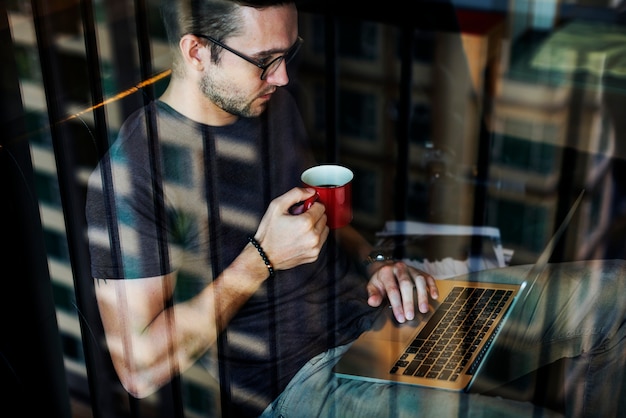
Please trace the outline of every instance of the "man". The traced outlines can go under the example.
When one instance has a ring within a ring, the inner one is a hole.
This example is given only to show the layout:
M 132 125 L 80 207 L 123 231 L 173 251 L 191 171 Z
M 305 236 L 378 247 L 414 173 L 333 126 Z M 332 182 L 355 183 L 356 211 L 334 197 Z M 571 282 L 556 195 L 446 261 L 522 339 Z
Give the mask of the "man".
M 286 64 L 299 50 L 297 11 L 292 1 L 164 1 L 164 17 L 174 55 L 171 83 L 160 99 L 137 112 L 126 121 L 117 140 L 90 179 L 87 209 L 96 294 L 111 357 L 122 384 L 134 397 L 145 397 L 199 360 L 219 378 L 223 416 L 309 416 L 405 416 L 415 412 L 447 414 L 459 401 L 478 414 L 532 412 L 528 406 L 485 396 L 469 396 L 428 390 L 341 380 L 332 375 L 332 366 L 351 341 L 370 326 L 379 308 L 390 306 L 399 322 L 414 318 L 416 308 L 426 312 L 429 297 L 438 298 L 435 279 L 398 261 L 370 264 L 365 278 L 356 266 L 370 254 L 371 246 L 350 227 L 329 232 L 323 205 L 317 202 L 302 215 L 290 215 L 289 208 L 313 195 L 313 191 L 297 187 L 301 171 L 313 163 L 307 155 L 304 130 L 293 100 L 282 87 L 288 83 Z M 604 337 L 619 335 L 613 327 Z M 614 308 L 622 318 L 624 309 Z
M 304 215 L 290 216 L 288 208 L 314 194 L 312 190 L 297 188 L 300 174 L 311 163 L 304 154 L 304 132 L 293 101 L 281 87 L 289 83 L 285 63 L 300 47 L 296 9 L 292 1 L 259 8 L 226 1 L 209 1 L 192 12 L 198 19 L 179 25 L 192 3 L 166 2 L 164 12 L 175 52 L 172 81 L 160 100 L 131 117 L 120 133 L 120 138 L 92 177 L 89 213 L 92 244 L 105 237 L 104 246 L 92 245 L 97 297 L 113 362 L 124 387 L 135 397 L 145 397 L 191 365 L 217 343 L 219 333 L 225 330 L 219 350 L 221 372 L 229 378 L 222 385 L 235 406 L 232 413 L 259 414 L 309 358 L 337 344 L 345 344 L 360 332 L 350 321 L 365 322 L 373 310 L 365 302 L 365 282 L 353 273 L 336 288 L 340 293 L 329 299 L 326 289 L 333 277 L 345 276 L 346 262 L 330 263 L 326 242 L 329 233 L 322 203 L 315 203 Z M 376 275 L 368 286 L 373 306 L 379 306 L 387 293 L 400 320 L 414 317 L 413 282 L 418 284 L 422 305 L 427 303 L 427 293 L 436 298 L 434 279 L 400 265 L 395 269 L 404 297 L 398 293 L 396 277 L 390 267 Z M 370 245 L 347 227 L 336 234 L 365 260 Z M 168 306 L 168 302 L 183 285 L 200 289 L 197 294 L 183 302 Z M 253 244 L 246 239 L 252 235 L 271 264 L 276 277 L 270 277 L 266 263 Z M 329 323 L 337 323 L 336 337 L 327 335 Z M 153 169 L 150 153 L 153 148 L 160 167 Z M 238 338 L 252 342 L 253 347 L 239 347 Z M 326 265 L 336 265 L 336 274 L 327 274 Z M 320 301 L 306 299 L 323 291 Z M 109 184 L 99 197 L 100 183 Z

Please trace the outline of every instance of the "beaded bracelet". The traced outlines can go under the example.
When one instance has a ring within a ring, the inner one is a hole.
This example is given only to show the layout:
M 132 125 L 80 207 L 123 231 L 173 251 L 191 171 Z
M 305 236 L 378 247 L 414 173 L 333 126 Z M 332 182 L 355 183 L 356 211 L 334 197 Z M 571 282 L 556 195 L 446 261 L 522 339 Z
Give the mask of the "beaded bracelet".
M 261 246 L 255 238 L 251 236 L 248 236 L 248 241 L 256 248 L 260 255 L 269 272 L 269 276 L 270 278 L 274 277 L 275 273 L 274 269 L 270 261 Z

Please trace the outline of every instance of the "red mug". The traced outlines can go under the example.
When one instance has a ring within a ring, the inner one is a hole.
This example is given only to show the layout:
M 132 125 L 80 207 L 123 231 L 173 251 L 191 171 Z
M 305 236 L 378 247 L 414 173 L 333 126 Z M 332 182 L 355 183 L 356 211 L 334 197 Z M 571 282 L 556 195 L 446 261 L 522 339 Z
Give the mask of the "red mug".
M 336 229 L 345 226 L 351 222 L 352 218 L 352 186 L 353 172 L 348 168 L 338 165 L 327 164 L 311 167 L 303 172 L 301 176 L 301 180 L 306 187 L 314 188 L 318 194 L 314 198 L 305 200 L 305 205 L 310 206 L 315 199 L 319 200 L 325 207 L 327 218 L 327 226 L 331 229 Z

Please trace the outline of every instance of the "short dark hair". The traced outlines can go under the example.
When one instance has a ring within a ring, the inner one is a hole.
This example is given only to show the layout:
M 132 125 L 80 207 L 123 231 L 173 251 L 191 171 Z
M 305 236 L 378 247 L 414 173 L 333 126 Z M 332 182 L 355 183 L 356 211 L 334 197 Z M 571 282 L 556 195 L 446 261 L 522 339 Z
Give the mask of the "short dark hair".
M 177 43 L 184 34 L 191 33 L 206 33 L 215 38 L 221 40 L 233 34 L 238 28 L 238 17 L 236 11 L 241 7 L 252 7 L 260 9 L 273 6 L 296 3 L 296 0 L 162 0 L 162 13 L 165 27 L 170 43 Z
M 252 7 L 262 9 L 268 7 L 295 3 L 295 0 L 161 0 L 161 11 L 164 25 L 170 46 L 173 51 L 177 51 L 180 38 L 187 34 L 206 34 L 220 41 L 237 34 L 241 27 L 241 16 L 239 12 L 241 7 Z M 213 61 L 219 61 L 221 50 L 219 46 L 211 44 L 211 56 Z M 174 71 L 176 71 L 178 57 L 174 53 Z

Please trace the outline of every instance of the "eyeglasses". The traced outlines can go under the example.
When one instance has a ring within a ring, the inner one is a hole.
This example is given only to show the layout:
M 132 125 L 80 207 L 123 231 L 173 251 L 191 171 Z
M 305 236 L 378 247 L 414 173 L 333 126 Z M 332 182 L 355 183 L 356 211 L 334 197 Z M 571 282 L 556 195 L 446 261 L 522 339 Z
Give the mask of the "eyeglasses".
M 209 36 L 198 34 L 194 34 L 195 36 L 206 39 L 211 42 L 225 49 L 261 69 L 262 71 L 260 76 L 261 80 L 265 80 L 270 75 L 274 73 L 278 68 L 283 60 L 284 60 L 287 65 L 299 51 L 304 40 L 299 36 L 294 44 L 282 55 L 275 58 L 268 63 L 262 63 L 251 58 L 231 48 L 219 41 Z

